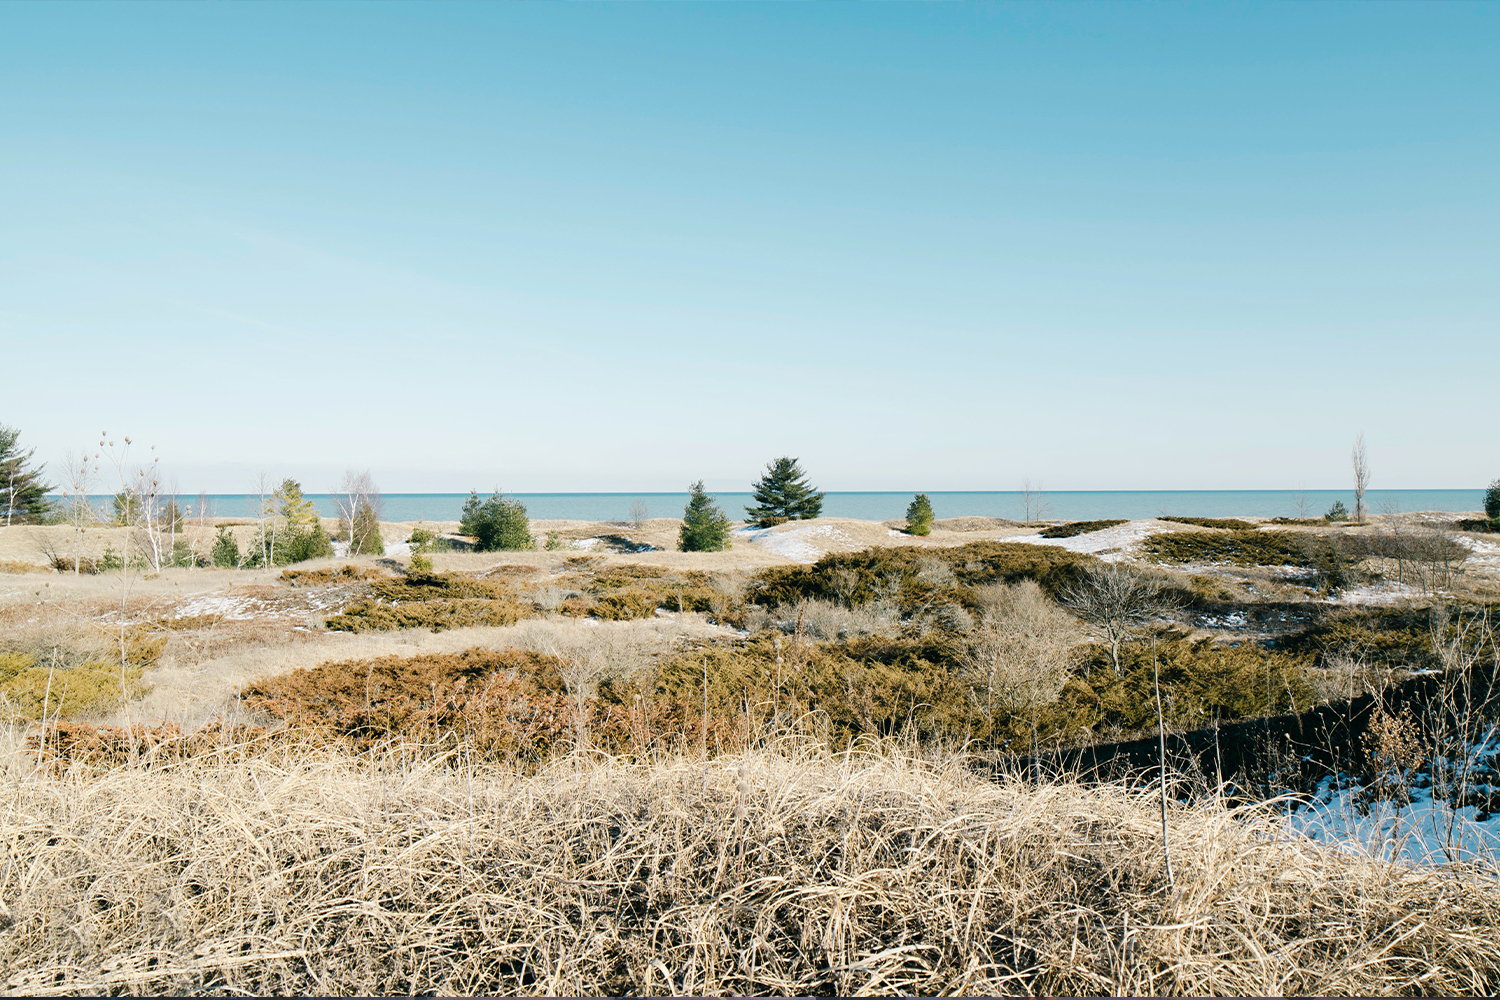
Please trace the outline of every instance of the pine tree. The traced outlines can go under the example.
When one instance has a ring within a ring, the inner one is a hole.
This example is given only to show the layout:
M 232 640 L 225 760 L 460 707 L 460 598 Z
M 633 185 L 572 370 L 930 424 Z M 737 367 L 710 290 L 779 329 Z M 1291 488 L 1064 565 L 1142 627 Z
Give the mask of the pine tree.
M 305 497 L 300 483 L 293 479 L 287 477 L 273 495 L 278 502 L 278 513 L 291 525 L 301 526 L 320 523 L 315 503 Z
M 1483 506 L 1487 517 L 1492 520 L 1500 520 L 1500 479 L 1496 479 L 1489 486 L 1485 494 Z
M 730 520 L 714 503 L 714 499 L 707 494 L 701 480 L 690 485 L 690 498 L 684 512 L 683 522 L 679 535 L 679 549 L 684 552 L 699 551 L 721 551 L 730 548 L 729 534 Z
M 51 504 L 45 496 L 52 486 L 41 481 L 39 469 L 29 467 L 34 454 L 34 448 L 23 452 L 18 448 L 19 430 L 0 424 L 0 524 L 26 523 L 41 520 L 51 511 Z
M 824 493 L 815 491 L 806 481 L 805 475 L 796 458 L 783 457 L 768 463 L 765 474 L 752 485 L 755 507 L 745 507 L 748 521 L 759 527 L 768 527 L 794 519 L 810 519 L 818 517 L 821 512 Z
M 917 493 L 909 506 L 906 515 L 908 533 L 912 535 L 923 536 L 929 535 L 934 517 L 933 509 L 929 499 L 925 493 Z
M 236 540 L 226 527 L 219 527 L 211 552 L 211 561 L 215 567 L 228 568 L 233 568 L 239 565 L 240 559 L 240 552 Z
M 471 496 L 464 504 L 459 533 L 475 537 L 478 551 L 513 550 L 526 550 L 536 547 L 529 529 L 529 520 L 525 506 L 518 500 L 505 498 L 498 491 L 482 502 L 475 492 L 471 491 Z

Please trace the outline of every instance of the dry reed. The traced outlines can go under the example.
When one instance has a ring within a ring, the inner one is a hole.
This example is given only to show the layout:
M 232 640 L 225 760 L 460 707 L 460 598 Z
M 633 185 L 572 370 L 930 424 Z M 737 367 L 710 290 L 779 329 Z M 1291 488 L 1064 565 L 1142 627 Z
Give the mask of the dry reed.
M 575 754 L 527 776 L 392 750 L 381 759 L 290 747 L 55 774 L 18 751 L 9 758 L 0 939 L 6 991 L 23 993 L 480 994 L 1361 994 L 1493 994 L 1500 985 L 1500 947 L 1493 938 L 1500 893 L 1488 876 L 1411 869 L 1345 855 L 1280 835 L 1269 814 L 1179 806 L 1169 816 L 1177 891 L 1168 891 L 1150 790 L 980 781 L 956 758 L 916 760 L 891 747 L 837 755 L 789 744 L 738 757 L 634 764 Z

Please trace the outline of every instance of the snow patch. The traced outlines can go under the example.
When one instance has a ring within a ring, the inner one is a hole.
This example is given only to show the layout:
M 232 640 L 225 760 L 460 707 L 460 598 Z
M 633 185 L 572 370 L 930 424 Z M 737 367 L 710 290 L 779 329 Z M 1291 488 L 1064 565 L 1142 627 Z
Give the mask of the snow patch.
M 1044 538 L 1040 534 L 1009 537 L 1005 541 L 1031 544 L 1052 545 L 1076 552 L 1095 555 L 1105 561 L 1114 562 L 1126 558 L 1130 552 L 1143 538 L 1160 530 L 1152 520 L 1130 522 L 1110 528 L 1066 538 Z
M 813 540 L 826 540 L 833 543 L 854 544 L 856 539 L 835 526 L 826 525 L 770 528 L 758 528 L 746 527 L 735 529 L 730 533 L 732 538 L 761 546 L 767 550 L 798 562 L 813 563 L 823 556 L 831 546 L 814 544 Z

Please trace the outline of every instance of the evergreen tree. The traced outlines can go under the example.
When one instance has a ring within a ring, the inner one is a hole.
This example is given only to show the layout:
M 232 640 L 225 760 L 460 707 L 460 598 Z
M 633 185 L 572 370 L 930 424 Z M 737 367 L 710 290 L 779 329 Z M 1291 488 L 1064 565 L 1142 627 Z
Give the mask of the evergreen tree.
M 929 499 L 925 493 L 917 493 L 909 506 L 906 515 L 908 533 L 917 536 L 924 536 L 929 535 L 934 517 L 933 509 Z
M 240 559 L 240 552 L 236 540 L 226 527 L 220 527 L 211 550 L 211 560 L 214 566 L 224 568 L 233 568 L 239 565 Z
M 684 512 L 683 522 L 679 534 L 679 549 L 684 552 L 697 551 L 721 551 L 730 548 L 729 534 L 730 520 L 714 503 L 714 499 L 707 494 L 701 480 L 690 485 L 690 498 Z
M 315 503 L 305 497 L 300 483 L 291 478 L 287 478 L 273 494 L 278 504 L 278 513 L 291 525 L 299 526 L 319 524 L 319 516 Z
M 1485 494 L 1483 506 L 1487 517 L 1492 520 L 1500 520 L 1500 479 L 1496 479 L 1489 486 Z
M 19 430 L 0 424 L 0 524 L 26 523 L 43 520 L 52 508 L 45 494 L 53 487 L 41 480 L 40 469 L 30 468 L 35 448 L 23 452 L 18 448 Z
M 794 519 L 811 519 L 820 516 L 824 493 L 815 491 L 806 481 L 805 475 L 796 458 L 783 457 L 768 463 L 765 474 L 752 485 L 753 496 L 756 506 L 745 508 L 748 521 L 759 527 L 768 527 Z
M 515 550 L 533 549 L 536 545 L 529 531 L 529 520 L 524 504 L 514 499 L 507 499 L 498 491 L 483 501 L 478 500 L 477 492 L 471 492 L 471 496 L 464 504 L 459 533 L 475 537 L 478 551 Z

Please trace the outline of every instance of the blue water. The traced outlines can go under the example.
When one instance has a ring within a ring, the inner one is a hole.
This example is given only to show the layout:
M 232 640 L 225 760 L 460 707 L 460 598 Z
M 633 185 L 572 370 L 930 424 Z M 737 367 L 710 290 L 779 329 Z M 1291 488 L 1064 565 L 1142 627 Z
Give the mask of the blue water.
M 1336 499 L 1353 511 L 1353 492 L 1333 490 L 1307 491 L 1300 509 L 1296 491 L 1270 490 L 1264 491 L 1059 491 L 1040 494 L 1041 511 L 1033 498 L 1032 518 L 1076 520 L 1152 517 L 1162 515 L 1218 517 L 1233 516 L 1322 516 Z M 512 495 L 524 503 L 531 518 L 549 520 L 626 521 L 635 502 L 644 503 L 650 517 L 680 517 L 688 498 L 686 493 L 551 493 Z M 1420 511 L 1477 512 L 1482 506 L 1482 489 L 1465 490 L 1371 490 L 1365 495 L 1369 511 L 1375 514 Z M 928 494 L 938 518 L 970 515 L 1023 519 L 1025 511 L 1021 492 L 934 492 Z M 913 494 L 890 492 L 829 492 L 824 499 L 823 515 L 879 521 L 903 517 Z M 385 494 L 382 516 L 387 521 L 457 521 L 467 494 Z M 254 517 L 260 501 L 259 495 L 209 495 L 210 517 Z M 731 519 L 742 519 L 750 493 L 719 493 L 716 499 Z M 308 494 L 324 516 L 338 516 L 332 495 Z M 178 501 L 196 509 L 197 498 L 184 495 Z

